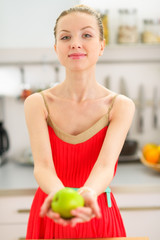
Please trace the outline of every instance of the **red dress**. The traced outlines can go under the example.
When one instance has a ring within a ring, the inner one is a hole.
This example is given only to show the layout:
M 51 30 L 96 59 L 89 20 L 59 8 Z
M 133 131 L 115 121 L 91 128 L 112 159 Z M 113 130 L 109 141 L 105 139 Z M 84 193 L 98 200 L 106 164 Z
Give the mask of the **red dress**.
M 59 178 L 66 187 L 78 188 L 84 185 L 96 161 L 102 146 L 109 125 L 108 120 L 109 112 L 114 102 L 112 102 L 111 106 L 106 115 L 105 115 L 90 128 L 82 133 L 75 136 L 67 134 L 57 127 L 51 120 L 49 115 L 48 119 L 48 128 L 54 165 Z M 111 199 L 111 207 L 108 206 L 106 193 L 102 193 L 98 198 L 98 202 L 103 216 L 99 219 L 95 218 L 88 222 L 78 224 L 74 227 L 67 226 L 63 227 L 47 217 L 43 218 L 39 217 L 40 208 L 47 196 L 39 187 L 36 192 L 31 209 L 28 223 L 26 239 L 43 239 L 86 238 L 96 238 L 119 237 L 125 237 L 126 235 L 122 219 L 112 192 L 110 195 Z M 116 163 L 115 170 L 116 171 L 117 164 Z M 45 103 L 48 109 L 46 102 Z

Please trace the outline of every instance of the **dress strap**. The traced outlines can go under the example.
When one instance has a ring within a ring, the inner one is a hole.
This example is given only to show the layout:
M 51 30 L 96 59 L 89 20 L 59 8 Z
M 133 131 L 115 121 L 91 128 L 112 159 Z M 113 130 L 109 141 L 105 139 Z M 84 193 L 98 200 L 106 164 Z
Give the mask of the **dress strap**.
M 49 116 L 49 108 L 47 103 L 43 92 L 41 90 L 40 94 L 42 95 L 46 109 L 47 109 L 48 114 Z
M 107 198 L 108 207 L 111 208 L 112 207 L 111 198 L 111 190 L 108 186 L 105 191 Z
M 108 110 L 107 116 L 108 114 L 108 118 L 109 120 L 109 115 L 112 108 L 114 104 L 115 100 L 118 95 L 117 93 L 113 98 L 110 106 Z

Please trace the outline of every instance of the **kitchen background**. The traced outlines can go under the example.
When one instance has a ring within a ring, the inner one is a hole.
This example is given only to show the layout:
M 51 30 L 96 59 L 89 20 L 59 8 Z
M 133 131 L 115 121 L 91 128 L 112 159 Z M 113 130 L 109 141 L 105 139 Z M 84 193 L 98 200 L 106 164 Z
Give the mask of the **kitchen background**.
M 63 67 L 52 63 L 57 61 L 53 46 L 54 42 L 53 29 L 56 18 L 62 10 L 79 3 L 83 3 L 93 7 L 98 10 L 107 17 L 107 22 L 105 22 L 105 27 L 107 31 L 107 37 L 105 53 L 100 59 L 97 69 L 97 80 L 104 85 L 109 86 L 111 90 L 121 93 L 122 92 L 132 98 L 136 102 L 137 109 L 133 123 L 128 137 L 138 140 L 140 147 L 147 142 L 160 142 L 160 136 L 159 132 L 160 128 L 160 62 L 160 15 L 159 6 L 160 4 L 158 0 L 148 1 L 97 1 L 79 1 L 71 0 L 67 1 L 61 0 L 55 2 L 51 0 L 43 1 L 36 0 L 32 1 L 18 0 L 13 1 L 7 0 L 1 0 L 0 3 L 0 36 L 0 96 L 4 96 L 1 100 L 1 107 L 0 118 L 3 120 L 10 139 L 10 148 L 7 154 L 9 156 L 13 156 L 29 146 L 29 141 L 24 118 L 23 101 L 19 97 L 24 87 L 33 91 L 46 88 L 57 81 L 62 81 L 64 78 L 64 71 Z M 158 120 L 156 126 L 153 125 L 154 107 L 154 101 Z M 138 118 L 142 113 L 143 123 L 142 129 L 138 129 Z M 121 25 L 130 27 L 127 33 L 120 30 Z M 140 114 L 139 95 L 141 93 L 143 106 Z M 149 36 L 142 40 L 142 34 L 148 29 Z M 128 13 L 124 13 L 123 9 L 128 9 Z M 136 28 L 137 35 L 136 35 L 132 28 Z M 128 34 L 128 39 L 125 39 L 125 34 Z M 148 22 L 144 27 L 144 20 Z M 126 86 L 119 86 L 125 84 Z M 138 36 L 137 39 L 134 35 Z
M 160 206 L 160 183 L 159 172 L 148 168 L 139 161 L 141 147 L 146 143 L 153 142 L 160 145 L 160 4 L 159 0 L 132 0 L 128 1 L 104 0 L 23 0 L 0 0 L 0 121 L 7 132 L 9 139 L 9 149 L 7 150 L 6 136 L 0 125 L 0 133 L 4 140 L 0 139 L 0 163 L 8 157 L 9 161 L 0 166 L 0 239 L 10 240 L 25 239 L 29 210 L 37 185 L 33 175 L 32 157 L 29 148 L 29 139 L 25 122 L 23 105 L 25 97 L 33 92 L 41 90 L 64 80 L 64 68 L 58 64 L 57 58 L 53 48 L 54 41 L 53 32 L 55 21 L 61 11 L 76 4 L 83 3 L 95 8 L 101 12 L 105 29 L 106 47 L 103 55 L 99 60 L 96 71 L 97 81 L 116 92 L 125 94 L 134 100 L 136 107 L 133 123 L 128 135 L 128 140 L 137 140 L 139 147 L 135 154 L 122 158 L 116 175 L 111 184 L 111 188 L 117 200 L 126 228 L 128 236 L 149 236 L 149 240 L 159 240 L 160 233 L 159 228 Z

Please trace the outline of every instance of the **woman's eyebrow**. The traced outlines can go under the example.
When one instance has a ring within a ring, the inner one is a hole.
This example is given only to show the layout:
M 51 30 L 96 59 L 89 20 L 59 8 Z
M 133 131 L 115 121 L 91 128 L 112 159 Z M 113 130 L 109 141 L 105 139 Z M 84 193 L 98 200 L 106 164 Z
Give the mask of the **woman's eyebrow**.
M 62 30 L 59 32 L 69 32 L 67 33 L 71 32 L 67 30 Z
M 90 28 L 94 30 L 95 29 L 91 26 L 86 26 L 81 29 L 82 30 L 83 30 L 87 28 Z
M 83 30 L 87 28 L 90 28 L 94 30 L 95 29 L 91 26 L 86 26 L 82 28 L 79 30 Z M 65 32 L 70 33 L 70 31 L 68 30 L 64 30 L 66 29 L 59 31 L 61 32 Z

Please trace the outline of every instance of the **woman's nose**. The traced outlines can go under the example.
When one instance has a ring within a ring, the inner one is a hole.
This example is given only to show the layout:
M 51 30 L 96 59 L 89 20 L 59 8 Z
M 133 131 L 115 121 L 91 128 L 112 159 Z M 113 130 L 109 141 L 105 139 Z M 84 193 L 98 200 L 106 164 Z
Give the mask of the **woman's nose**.
M 71 49 L 80 49 L 81 47 L 81 45 L 79 41 L 73 41 L 71 44 Z

